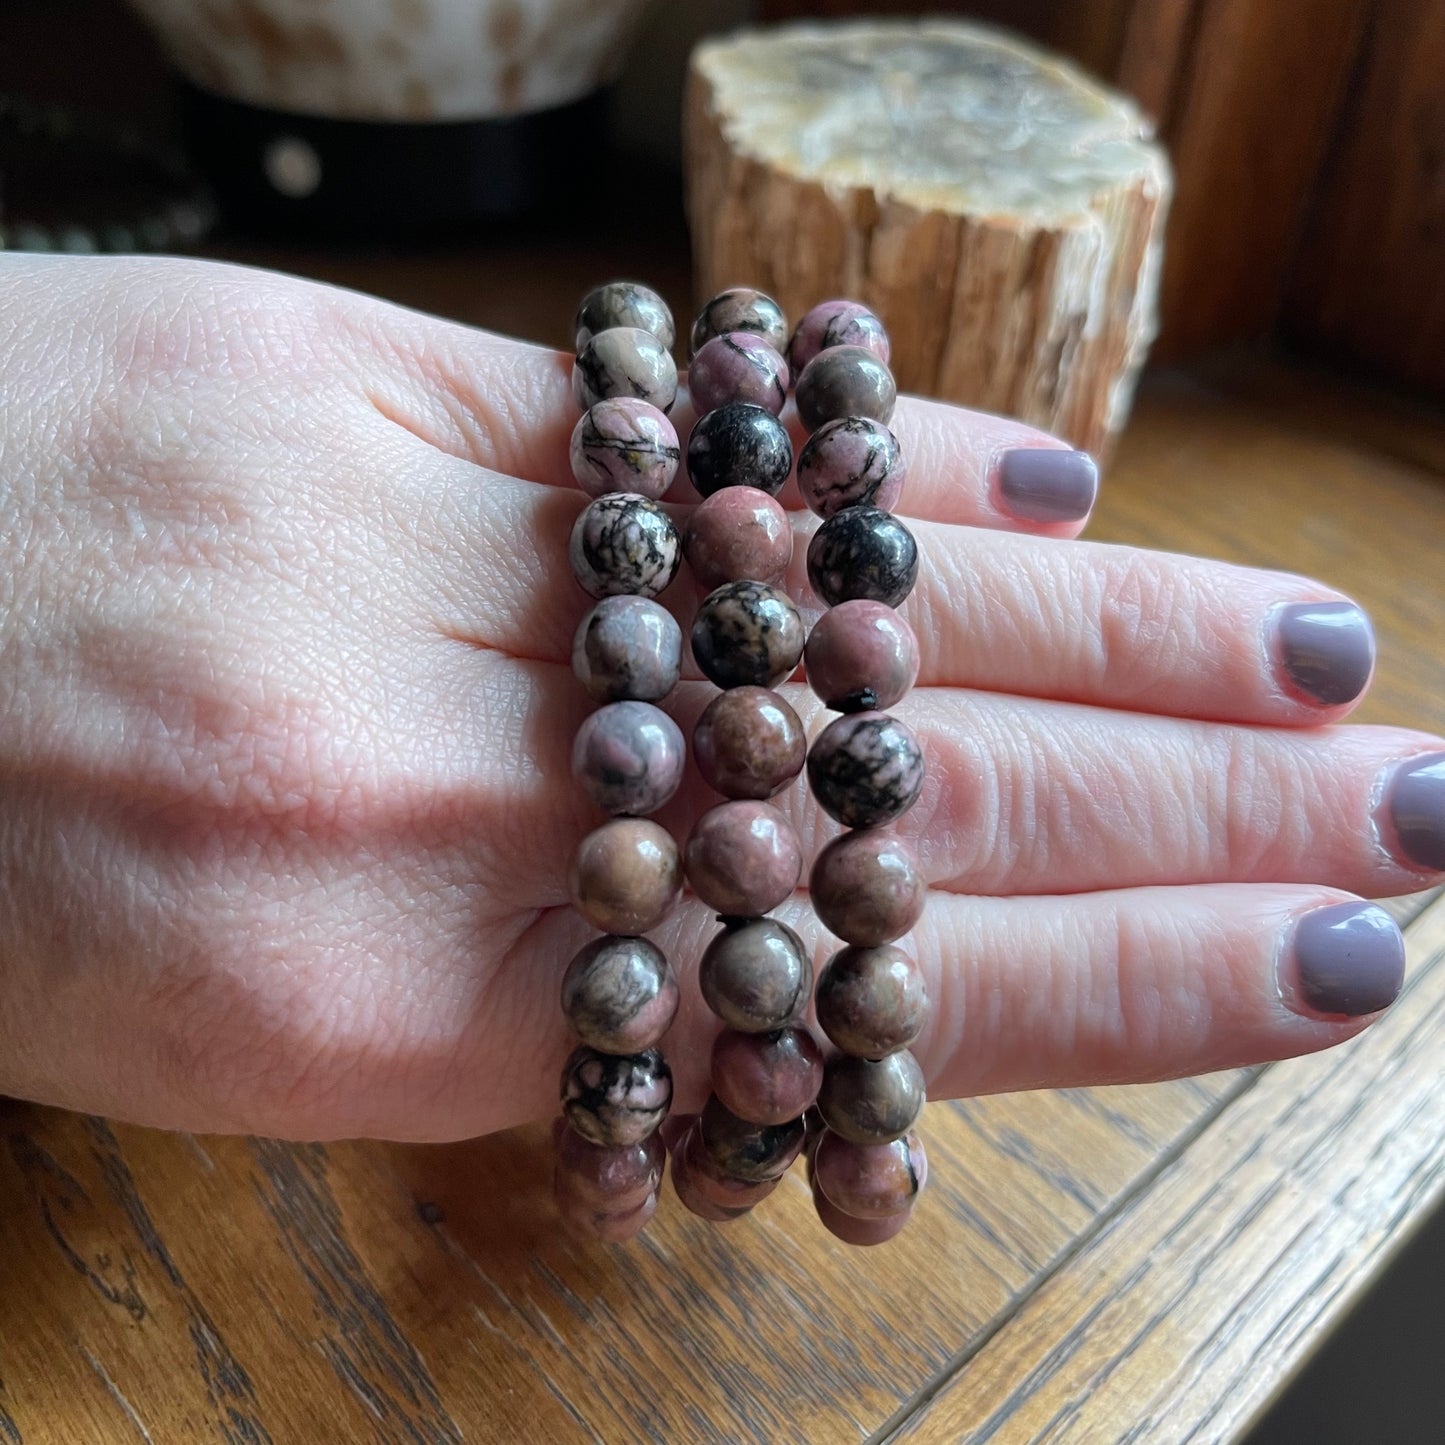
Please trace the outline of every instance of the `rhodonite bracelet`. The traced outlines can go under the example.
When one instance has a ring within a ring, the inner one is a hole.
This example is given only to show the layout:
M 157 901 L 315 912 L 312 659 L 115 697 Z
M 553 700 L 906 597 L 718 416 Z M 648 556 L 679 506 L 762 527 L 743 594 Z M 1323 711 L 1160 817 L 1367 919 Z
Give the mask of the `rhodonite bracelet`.
M 573 393 L 584 412 L 571 438 L 571 464 L 578 485 L 593 499 L 579 515 L 569 539 L 570 570 L 595 603 L 576 629 L 572 661 L 577 680 L 598 706 L 577 730 L 571 762 L 576 782 L 608 820 L 581 839 L 570 872 L 573 907 L 599 934 L 568 963 L 561 985 L 562 1008 L 579 1044 L 564 1066 L 561 1084 L 563 1116 L 556 1125 L 555 1195 L 562 1217 L 577 1230 L 614 1241 L 633 1237 L 656 1210 L 666 1154 L 658 1130 L 672 1103 L 672 1075 L 658 1046 L 676 1014 L 680 992 L 668 960 L 644 935 L 663 921 L 681 894 L 679 850 L 669 832 L 647 818 L 672 796 L 682 780 L 686 744 L 674 721 L 657 706 L 675 687 L 681 669 L 682 632 L 670 613 L 654 599 L 670 584 L 680 564 L 680 541 L 668 514 L 656 504 L 672 482 L 681 455 L 677 435 L 667 416 L 676 396 L 672 316 L 659 296 L 643 287 L 619 283 L 598 288 L 584 299 L 577 316 Z
M 907 726 L 886 714 L 917 677 L 918 645 L 897 611 L 917 575 L 917 547 L 892 513 L 906 473 L 889 421 L 895 394 L 882 324 L 856 302 L 814 307 L 790 338 L 781 308 L 761 293 L 740 288 L 713 298 L 693 325 L 689 386 L 699 417 L 687 442 L 687 470 L 701 497 L 679 541 L 661 507 L 681 450 L 666 414 L 676 390 L 672 317 L 653 291 L 616 282 L 591 292 L 578 312 L 574 390 L 585 412 L 572 438 L 573 475 L 593 499 L 571 534 L 572 572 L 598 603 L 578 627 L 573 662 L 578 679 L 600 706 L 579 729 L 572 763 L 578 783 L 611 819 L 582 840 L 573 869 L 573 903 L 602 934 L 572 959 L 563 981 L 563 1008 L 581 1043 L 564 1069 L 556 1178 L 558 1205 L 571 1224 L 609 1240 L 632 1236 L 655 1211 L 664 1154 L 657 1129 L 670 1104 L 670 1075 L 657 1047 L 677 1008 L 677 986 L 663 953 L 642 936 L 663 919 L 679 892 L 677 845 L 648 818 L 680 784 L 684 746 L 675 726 L 657 706 L 678 679 L 682 636 L 670 614 L 653 600 L 676 573 L 679 546 L 703 594 L 690 632 L 694 662 L 719 691 L 693 729 L 697 771 L 724 800 L 697 818 L 683 855 L 690 889 L 719 916 L 698 967 L 703 998 L 725 1026 L 712 1047 L 712 1091 L 701 1117 L 683 1125 L 672 1147 L 673 1186 L 690 1211 L 717 1222 L 738 1218 L 768 1195 L 807 1144 L 815 1206 L 826 1227 L 848 1243 L 875 1244 L 899 1232 L 923 1183 L 927 1164 L 912 1128 L 923 1101 L 921 1072 L 909 1051 L 928 1006 L 917 965 L 894 944 L 917 920 L 925 893 L 913 852 L 889 826 L 916 800 L 924 777 L 921 750 Z M 813 985 L 810 954 L 794 930 L 768 914 L 795 891 L 805 866 L 801 841 L 773 799 L 804 770 L 822 809 L 850 829 L 819 853 L 809 883 L 820 920 L 845 942 L 818 980 L 817 1021 L 838 1052 L 827 1062 L 806 1021 Z M 794 470 L 790 432 L 778 419 L 795 379 L 798 416 L 811 436 L 798 458 L 799 491 L 824 521 L 809 549 L 808 577 L 828 611 L 811 636 L 781 582 L 792 556 L 792 526 L 775 498 Z M 808 678 L 824 704 L 842 714 L 808 746 L 802 722 L 776 688 L 796 670 L 806 644 Z

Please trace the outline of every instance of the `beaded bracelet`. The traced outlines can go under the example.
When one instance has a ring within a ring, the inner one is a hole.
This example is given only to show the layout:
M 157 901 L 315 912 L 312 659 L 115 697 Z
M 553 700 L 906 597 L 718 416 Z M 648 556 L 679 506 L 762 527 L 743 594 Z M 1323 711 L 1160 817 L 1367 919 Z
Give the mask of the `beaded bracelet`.
M 741 288 L 709 301 L 692 329 L 689 386 L 700 416 L 688 441 L 688 471 L 701 496 L 680 543 L 704 596 L 690 634 L 694 660 L 721 691 L 694 728 L 693 753 L 703 779 L 728 800 L 701 815 L 687 842 L 684 867 L 694 894 L 718 912 L 720 927 L 698 966 L 703 999 L 726 1026 L 713 1045 L 711 1098 L 672 1146 L 673 1187 L 690 1211 L 720 1223 L 743 1215 L 769 1194 L 806 1145 L 816 1210 L 828 1229 L 851 1244 L 881 1243 L 904 1226 L 927 1172 L 922 1148 L 911 1129 L 923 1104 L 922 1074 L 908 1050 L 928 1007 L 918 967 L 892 943 L 917 922 L 925 893 L 913 852 L 888 828 L 919 796 L 923 757 L 911 730 L 883 712 L 906 692 L 918 674 L 918 644 L 895 608 L 913 587 L 918 555 L 911 535 L 891 514 L 906 473 L 896 439 L 887 429 L 895 397 L 885 332 L 875 315 L 856 303 L 828 302 L 808 313 L 791 338 L 775 301 Z M 588 920 L 606 931 L 568 965 L 563 1006 L 582 1043 L 565 1068 L 556 1180 L 559 1205 L 568 1221 L 610 1240 L 635 1234 L 655 1210 L 663 1150 L 656 1130 L 670 1101 L 670 1076 L 656 1046 L 677 1008 L 677 987 L 662 953 L 639 935 L 659 922 L 678 894 L 676 844 L 645 818 L 678 788 L 682 737 L 655 704 L 678 680 L 681 631 L 653 598 L 677 572 L 678 537 L 656 502 L 671 482 L 681 449 L 665 413 L 675 394 L 672 317 L 653 291 L 616 282 L 590 293 L 578 312 L 574 391 L 587 412 L 572 437 L 573 475 L 596 500 L 580 515 L 570 542 L 573 574 L 599 602 L 578 630 L 573 669 L 602 706 L 580 729 L 573 758 L 575 776 L 614 820 L 584 839 L 573 873 L 573 901 Z M 806 654 L 803 619 L 778 583 L 792 558 L 792 528 L 775 498 L 794 468 L 790 436 L 778 418 L 795 375 L 799 416 L 812 435 L 798 459 L 799 490 L 824 521 L 808 550 L 809 581 L 830 610 L 806 640 L 807 676 L 824 703 L 843 714 L 808 747 L 799 717 L 775 690 Z M 827 1062 L 802 1021 L 812 990 L 811 961 L 799 935 L 768 913 L 794 892 L 803 872 L 802 844 L 770 800 L 803 771 L 821 807 L 850 830 L 819 853 L 809 884 L 820 919 L 846 943 L 819 978 L 818 1021 L 840 1053 Z

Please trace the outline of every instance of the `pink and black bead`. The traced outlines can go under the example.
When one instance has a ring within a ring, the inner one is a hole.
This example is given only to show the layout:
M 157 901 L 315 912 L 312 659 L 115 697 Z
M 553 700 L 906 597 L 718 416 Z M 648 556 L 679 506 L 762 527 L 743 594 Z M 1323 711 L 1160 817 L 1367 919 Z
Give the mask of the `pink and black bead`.
M 681 560 L 681 538 L 659 502 L 678 470 L 681 448 L 667 413 L 676 394 L 673 317 L 660 296 L 634 283 L 609 283 L 584 297 L 575 324 L 574 394 L 585 410 L 573 433 L 569 458 L 580 489 L 593 499 L 577 518 L 569 542 L 569 563 L 580 588 L 597 602 L 578 625 L 571 661 L 578 681 L 599 707 L 585 719 L 575 738 L 571 765 L 578 785 L 607 820 L 581 839 L 569 874 L 571 898 L 579 915 L 600 933 L 573 956 L 560 982 L 563 1013 L 580 1043 L 563 1066 L 560 1091 L 563 1114 L 556 1128 L 554 1190 L 560 1215 L 570 1227 L 593 1238 L 617 1243 L 637 1234 L 655 1213 L 666 1155 L 659 1129 L 672 1104 L 672 1074 L 659 1047 L 678 1010 L 679 990 L 667 957 L 643 935 L 663 921 L 681 895 L 682 859 L 672 835 L 645 816 L 659 809 L 679 787 L 685 761 L 685 740 L 670 716 L 656 705 L 674 689 L 681 672 L 682 629 L 655 599 L 673 581 Z
M 813 739 L 805 771 L 821 810 L 849 829 L 820 850 L 809 875 L 810 900 L 822 924 L 845 943 L 820 973 L 815 1000 L 818 1023 L 838 1052 L 826 1061 L 816 1104 L 822 1129 L 809 1153 L 815 1209 L 826 1228 L 850 1245 L 880 1244 L 901 1231 L 927 1178 L 926 1156 L 913 1128 L 925 1102 L 923 1072 L 909 1048 L 924 1027 L 929 1000 L 914 959 L 896 944 L 921 917 L 927 893 L 916 853 L 892 826 L 916 803 L 925 783 L 924 751 L 912 729 L 886 711 L 902 700 L 919 675 L 918 641 L 897 609 L 912 591 L 918 568 L 917 542 L 892 510 L 901 496 L 908 472 L 897 438 L 889 428 L 896 398 L 886 334 L 875 314 L 857 303 L 833 300 L 813 309 L 796 330 L 788 353 L 796 376 L 798 414 L 811 435 L 798 457 L 799 490 L 806 504 L 825 519 L 808 547 L 808 577 L 815 593 L 829 609 L 814 626 L 804 652 L 808 683 L 825 706 L 841 714 Z
M 783 357 L 787 329 L 779 306 L 761 293 L 737 289 L 708 302 L 694 327 L 689 389 L 701 412 L 686 448 L 689 475 L 705 499 L 688 525 L 683 544 L 698 582 L 711 589 L 699 605 L 690 638 L 694 661 L 720 691 L 693 729 L 693 752 L 703 779 L 725 799 L 698 818 L 685 849 L 685 869 L 693 892 L 719 914 L 719 926 L 698 968 L 703 998 L 725 1026 L 712 1054 L 713 1093 L 703 1113 L 671 1151 L 674 1186 L 687 1209 L 716 1222 L 739 1218 L 768 1194 L 802 1148 L 805 1114 L 815 1101 L 823 1076 L 823 1053 L 803 1022 L 812 987 L 811 961 L 799 935 L 767 914 L 795 892 L 804 869 L 801 841 L 773 800 L 801 774 L 807 753 L 802 721 L 775 689 L 797 670 L 807 633 L 798 608 L 777 583 L 791 562 L 792 526 L 774 499 L 794 466 L 791 439 L 777 416 L 786 402 L 790 371 Z

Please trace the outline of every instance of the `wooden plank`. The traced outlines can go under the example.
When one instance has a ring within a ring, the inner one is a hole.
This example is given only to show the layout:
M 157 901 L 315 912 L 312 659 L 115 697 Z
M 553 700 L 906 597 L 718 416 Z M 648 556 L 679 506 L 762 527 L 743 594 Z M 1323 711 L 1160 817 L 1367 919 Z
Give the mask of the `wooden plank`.
M 1445 392 L 1445 259 L 1445 204 L 1441 184 L 1441 139 L 1445 118 L 1440 76 L 1445 63 L 1445 0 L 1399 0 L 1373 6 L 1363 62 L 1308 226 L 1287 309 L 1288 328 L 1295 337 L 1340 358 L 1363 364 L 1388 379 L 1409 383 L 1437 397 Z
M 1155 354 L 1166 361 L 1229 340 L 1263 335 L 1273 327 L 1281 305 L 1288 268 L 1358 42 L 1364 0 L 1296 0 L 1288 5 L 1262 5 L 1253 0 L 1201 0 L 1186 68 L 1179 78 L 1164 133 L 1177 172 L 1177 189 L 1165 246 L 1161 338 Z
M 1147 1190 L 1036 1292 L 986 1346 L 959 1364 L 947 1386 L 887 1438 L 898 1445 L 932 1442 L 1144 1440 L 1162 1442 L 1236 1440 L 1404 1239 L 1445 1196 L 1445 1093 L 1440 1086 L 1440 1041 L 1445 1032 L 1445 899 L 1420 918 L 1410 934 L 1411 975 L 1407 993 L 1386 1018 L 1347 1049 L 1272 1066 Z
M 549 1204 L 547 1131 L 538 1128 L 442 1148 L 339 1144 L 328 1148 L 172 1136 L 14 1105 L 4 1119 L 9 1148 L 0 1163 L 0 1279 L 0 1402 L 23 1439 L 110 1439 L 131 1418 L 156 1439 L 322 1439 L 329 1429 L 399 1439 L 774 1441 L 801 1427 L 811 1442 L 853 1441 L 905 1404 L 966 1340 L 1003 1315 L 1097 1218 L 1113 1209 L 1229 1096 L 1239 1074 L 1137 1090 L 1063 1091 L 932 1107 L 926 1126 L 937 1184 L 904 1241 L 884 1252 L 849 1252 L 818 1229 L 800 1173 L 753 1221 L 719 1232 L 672 1207 L 635 1251 L 580 1247 L 559 1236 Z
M 1188 58 L 1188 51 L 1198 20 L 1202 0 L 1135 0 L 1124 19 L 1117 63 L 1110 72 L 1118 85 L 1137 99 L 1146 112 L 1160 124 L 1169 119 Z

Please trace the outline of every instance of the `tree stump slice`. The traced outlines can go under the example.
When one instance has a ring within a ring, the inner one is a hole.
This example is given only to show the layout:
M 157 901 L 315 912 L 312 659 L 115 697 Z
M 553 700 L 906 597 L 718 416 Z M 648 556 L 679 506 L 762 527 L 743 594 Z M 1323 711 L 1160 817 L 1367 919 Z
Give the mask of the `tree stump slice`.
M 757 285 L 776 297 L 793 320 L 822 298 L 853 296 L 875 308 L 889 329 L 900 387 L 1027 420 L 1101 456 L 1127 417 L 1135 381 L 1155 331 L 1162 230 L 1172 183 L 1168 162 L 1139 109 L 1068 64 L 1004 33 L 964 22 L 866 22 L 755 29 L 698 45 L 690 64 L 685 123 L 688 206 L 699 298 L 732 285 Z

